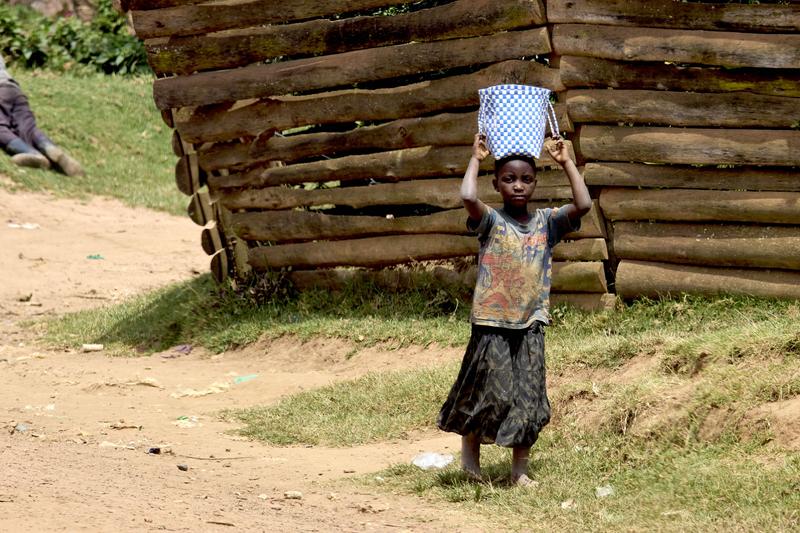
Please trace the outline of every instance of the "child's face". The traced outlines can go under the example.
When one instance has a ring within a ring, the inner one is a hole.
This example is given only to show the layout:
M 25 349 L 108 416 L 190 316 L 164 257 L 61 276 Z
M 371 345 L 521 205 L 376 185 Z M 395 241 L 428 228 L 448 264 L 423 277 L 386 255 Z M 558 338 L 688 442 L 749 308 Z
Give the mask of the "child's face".
M 535 188 L 536 182 L 535 170 L 528 162 L 520 160 L 509 160 L 499 169 L 493 182 L 495 188 L 501 195 L 505 205 L 517 208 L 526 208 Z

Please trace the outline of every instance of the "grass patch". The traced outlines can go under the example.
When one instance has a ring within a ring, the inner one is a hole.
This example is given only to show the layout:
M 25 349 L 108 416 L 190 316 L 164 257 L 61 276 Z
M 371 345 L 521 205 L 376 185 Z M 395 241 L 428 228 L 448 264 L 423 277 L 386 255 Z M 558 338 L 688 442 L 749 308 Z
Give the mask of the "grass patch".
M 387 490 L 407 492 L 437 501 L 456 502 L 462 509 L 488 515 L 510 529 L 562 531 L 755 531 L 795 530 L 800 524 L 800 459 L 797 455 L 777 453 L 767 458 L 740 446 L 706 445 L 675 447 L 607 434 L 582 435 L 567 431 L 546 431 L 534 449 L 531 473 L 541 483 L 537 489 L 521 490 L 508 486 L 510 452 L 496 447 L 483 447 L 484 472 L 492 481 L 482 484 L 470 482 L 453 467 L 437 472 L 426 472 L 409 465 L 396 465 L 379 474 L 385 480 L 379 485 Z M 596 488 L 607 485 L 613 488 L 613 495 L 603 498 L 596 497 Z
M 297 295 L 289 287 L 266 278 L 235 290 L 228 286 L 218 287 L 205 275 L 109 307 L 70 314 L 45 324 L 46 340 L 60 347 L 75 347 L 86 341 L 114 345 L 120 351 L 152 352 L 179 343 L 195 343 L 217 352 L 249 344 L 263 337 L 272 338 L 293 334 L 304 340 L 319 336 L 349 340 L 357 347 L 382 343 L 396 347 L 419 345 L 465 346 L 469 338 L 469 302 L 460 290 L 444 287 L 422 274 L 415 289 L 394 293 L 366 284 L 347 286 L 342 292 L 306 291 Z M 711 353 L 732 360 L 749 350 L 748 355 L 784 354 L 797 358 L 800 334 L 800 312 L 794 303 L 736 297 L 715 300 L 688 297 L 680 300 L 637 301 L 606 313 L 587 313 L 567 307 L 555 308 L 553 325 L 546 330 L 549 371 L 559 373 L 569 368 L 616 368 L 638 354 L 665 354 L 661 365 L 666 373 L 689 374 L 703 366 Z
M 84 165 L 87 176 L 70 178 L 54 171 L 21 168 L 12 164 L 9 157 L 0 153 L 0 173 L 10 178 L 17 188 L 35 191 L 47 191 L 62 196 L 85 198 L 89 195 L 101 195 L 117 198 L 132 206 L 141 206 L 179 214 L 185 213 L 187 199 L 178 192 L 174 183 L 174 169 L 176 158 L 171 151 L 171 130 L 163 122 L 152 98 L 152 76 L 119 76 L 96 74 L 77 76 L 50 72 L 17 69 L 12 73 L 26 93 L 40 128 Z
M 359 379 L 337 384 L 290 396 L 273 406 L 242 410 L 225 411 L 223 417 L 246 424 L 242 434 L 248 437 L 281 445 L 296 444 L 347 446 L 381 440 L 404 438 L 409 431 L 428 427 L 435 417 L 438 404 L 446 394 L 452 377 L 452 371 L 437 369 L 406 372 L 373 373 Z
M 447 346 L 465 344 L 469 335 L 467 306 L 459 304 L 457 295 L 451 296 L 432 282 L 413 293 L 389 294 L 374 287 L 352 287 L 342 292 L 308 291 L 298 294 L 283 292 L 265 302 L 256 291 L 246 288 L 235 291 L 229 287 L 217 287 L 208 274 L 139 296 L 118 305 L 69 314 L 40 324 L 46 342 L 56 347 L 77 348 L 83 343 L 102 343 L 118 354 L 152 353 L 183 343 L 200 344 L 215 353 L 253 343 L 259 339 L 293 335 L 305 340 L 320 336 L 342 338 L 364 347 L 382 343 L 395 347 L 436 343 Z

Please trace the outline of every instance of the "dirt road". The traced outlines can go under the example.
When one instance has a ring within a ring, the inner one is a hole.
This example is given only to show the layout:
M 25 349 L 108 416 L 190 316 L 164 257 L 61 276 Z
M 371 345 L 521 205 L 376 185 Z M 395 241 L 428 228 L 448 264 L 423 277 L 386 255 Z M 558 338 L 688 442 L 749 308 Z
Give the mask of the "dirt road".
M 0 273 L 0 442 L 0 531 L 453 531 L 482 531 L 487 525 L 453 507 L 431 505 L 416 498 L 391 494 L 353 482 L 351 478 L 370 475 L 393 463 L 410 461 L 419 451 L 453 451 L 458 438 L 437 433 L 421 434 L 407 440 L 355 448 L 273 447 L 244 440 L 230 433 L 234 427 L 214 416 L 220 409 L 267 403 L 286 394 L 366 373 L 370 369 L 436 362 L 459 357 L 456 351 L 425 352 L 415 349 L 387 354 L 377 350 L 348 359 L 350 347 L 332 340 L 301 346 L 290 339 L 214 356 L 195 349 L 188 354 L 170 351 L 140 358 L 110 358 L 103 354 L 44 350 L 22 321 L 113 303 L 137 293 L 205 272 L 208 260 L 199 247 L 199 229 L 187 219 L 130 208 L 105 198 L 81 202 L 27 193 L 11 194 L 0 189 Z M 301 499 L 287 499 L 287 490 L 302 493 Z M 147 453 L 152 448 L 160 448 L 162 454 Z

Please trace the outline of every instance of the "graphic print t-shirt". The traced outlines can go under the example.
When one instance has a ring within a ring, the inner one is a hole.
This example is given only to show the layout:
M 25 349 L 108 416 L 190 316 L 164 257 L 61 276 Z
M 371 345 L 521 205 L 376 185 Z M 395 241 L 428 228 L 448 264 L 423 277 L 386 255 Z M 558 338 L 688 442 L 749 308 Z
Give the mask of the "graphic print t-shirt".
M 476 231 L 480 241 L 477 281 L 473 299 L 471 320 L 473 324 L 514 329 L 527 328 L 537 320 L 549 325 L 549 299 L 552 269 L 552 248 L 567 234 L 580 228 L 580 221 L 572 224 L 563 208 L 555 209 L 537 209 L 526 224 L 518 222 L 501 209 L 496 210 L 488 206 L 483 218 L 475 227 L 475 221 L 468 219 L 467 226 Z

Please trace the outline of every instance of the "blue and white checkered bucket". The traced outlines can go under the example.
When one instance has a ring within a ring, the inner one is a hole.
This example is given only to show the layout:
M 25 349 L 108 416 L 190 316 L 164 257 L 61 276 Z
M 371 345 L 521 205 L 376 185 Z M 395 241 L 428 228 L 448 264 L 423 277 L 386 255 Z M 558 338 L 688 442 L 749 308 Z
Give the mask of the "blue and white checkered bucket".
M 485 135 L 487 148 L 497 160 L 514 155 L 518 155 L 539 158 L 545 137 L 545 125 L 549 124 L 551 135 L 558 135 L 558 124 L 550 99 L 551 90 L 539 87 L 513 84 L 505 84 L 479 89 L 480 106 L 478 121 L 479 133 Z

